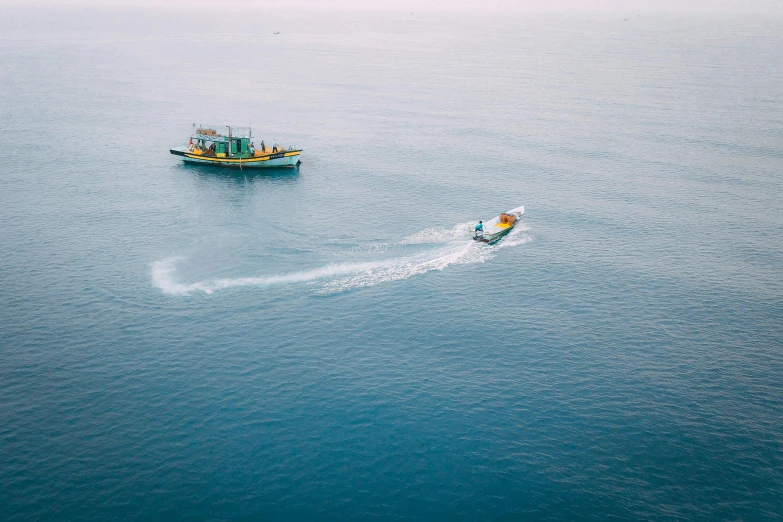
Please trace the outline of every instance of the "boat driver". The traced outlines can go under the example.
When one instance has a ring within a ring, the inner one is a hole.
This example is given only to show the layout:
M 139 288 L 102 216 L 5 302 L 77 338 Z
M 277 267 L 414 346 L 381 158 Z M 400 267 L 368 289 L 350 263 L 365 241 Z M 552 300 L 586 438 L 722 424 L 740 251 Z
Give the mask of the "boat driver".
M 480 220 L 478 224 L 475 227 L 475 231 L 477 235 L 483 235 L 483 222 Z

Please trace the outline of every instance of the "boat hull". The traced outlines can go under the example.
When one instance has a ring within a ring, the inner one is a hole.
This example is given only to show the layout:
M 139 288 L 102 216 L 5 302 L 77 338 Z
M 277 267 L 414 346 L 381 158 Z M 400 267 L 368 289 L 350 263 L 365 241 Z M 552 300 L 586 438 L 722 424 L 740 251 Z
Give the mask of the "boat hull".
M 276 153 L 271 153 L 263 155 L 246 158 L 227 158 L 210 156 L 196 155 L 180 149 L 170 149 L 171 154 L 181 156 L 186 163 L 202 165 L 206 165 L 235 168 L 267 168 L 296 167 L 299 163 L 302 150 L 286 150 Z
M 483 236 L 484 237 L 474 236 L 474 240 L 485 243 L 492 244 L 496 242 L 509 233 L 516 225 L 514 225 L 497 233 Z

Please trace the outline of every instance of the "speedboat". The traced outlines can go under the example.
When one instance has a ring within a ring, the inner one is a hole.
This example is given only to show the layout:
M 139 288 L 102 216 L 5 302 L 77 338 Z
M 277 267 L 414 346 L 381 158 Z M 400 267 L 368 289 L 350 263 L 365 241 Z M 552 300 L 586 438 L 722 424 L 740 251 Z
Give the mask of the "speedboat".
M 490 221 L 483 223 L 483 230 L 477 231 L 473 237 L 474 241 L 487 243 L 491 244 L 496 242 L 511 231 L 516 225 L 524 213 L 524 206 L 520 206 L 501 214 Z

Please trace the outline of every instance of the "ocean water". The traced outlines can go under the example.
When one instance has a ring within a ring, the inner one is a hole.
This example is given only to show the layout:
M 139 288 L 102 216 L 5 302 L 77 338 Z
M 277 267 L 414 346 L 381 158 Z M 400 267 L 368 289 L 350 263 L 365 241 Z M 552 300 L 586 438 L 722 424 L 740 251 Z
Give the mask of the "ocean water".
M 0 520 L 629 520 L 780 520 L 783 502 L 783 18 L 745 16 L 620 14 L 546 15 L 266 12 L 245 9 L 171 10 L 6 7 L 0 21 L 0 124 L 4 143 L 0 164 Z M 305 148 L 300 169 L 257 172 L 188 167 L 167 150 L 186 141 L 192 123 L 252 125 L 257 138 Z M 520 204 L 527 208 L 519 228 L 494 247 L 475 245 L 469 239 L 471 225 Z

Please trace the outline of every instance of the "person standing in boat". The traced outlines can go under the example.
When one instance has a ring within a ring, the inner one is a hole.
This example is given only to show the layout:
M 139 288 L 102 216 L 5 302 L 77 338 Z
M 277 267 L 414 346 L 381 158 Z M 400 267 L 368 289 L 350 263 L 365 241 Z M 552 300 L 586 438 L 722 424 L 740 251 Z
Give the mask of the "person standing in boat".
M 277 153 L 278 151 L 278 146 L 276 140 L 273 140 L 273 147 L 272 151 L 273 153 Z
M 261 142 L 261 151 L 264 152 L 265 152 L 265 145 L 263 139 Z

